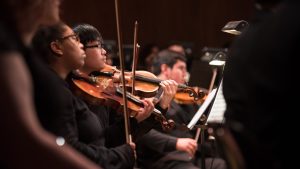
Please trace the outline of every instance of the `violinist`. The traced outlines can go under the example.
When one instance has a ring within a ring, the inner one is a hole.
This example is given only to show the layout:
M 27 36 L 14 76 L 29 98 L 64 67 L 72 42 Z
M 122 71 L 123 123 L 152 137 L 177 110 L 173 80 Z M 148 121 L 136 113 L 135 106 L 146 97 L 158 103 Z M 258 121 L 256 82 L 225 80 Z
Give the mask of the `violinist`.
M 198 146 L 195 140 L 193 139 L 194 135 L 192 132 L 180 130 L 175 128 L 169 134 L 177 139 L 176 147 L 186 147 L 178 153 L 173 152 L 175 151 L 165 150 L 164 152 L 153 149 L 153 147 L 157 147 L 156 141 L 150 138 L 143 140 L 143 142 L 137 145 L 137 150 L 138 154 L 141 154 L 139 161 L 141 162 L 143 166 L 151 166 L 151 168 L 197 168 L 201 166 L 198 164 L 199 158 L 195 154 Z M 167 79 L 171 79 L 175 81 L 179 84 L 185 83 L 184 79 L 186 74 L 186 59 L 182 54 L 168 50 L 163 50 L 155 57 L 152 68 L 154 74 L 163 80 Z M 176 124 L 188 124 L 196 112 L 194 108 L 190 105 L 180 105 L 174 101 L 172 101 L 170 107 L 167 112 L 167 118 L 172 118 Z M 206 164 L 207 168 L 217 168 L 222 169 L 226 167 L 224 161 L 220 159 L 214 159 L 212 164 L 211 161 L 213 159 L 206 159 Z M 144 151 L 148 150 L 149 154 L 139 153 Z M 195 161 L 190 159 L 195 159 Z
M 106 58 L 106 52 L 103 46 L 103 40 L 101 35 L 97 29 L 93 26 L 88 24 L 81 24 L 74 27 L 73 30 L 78 34 L 80 38 L 82 43 L 83 43 L 86 54 L 86 61 L 83 67 L 79 69 L 81 73 L 82 72 L 86 74 L 90 74 L 91 72 L 100 70 L 107 69 Z M 161 85 L 165 92 L 161 100 L 156 106 L 157 109 L 164 111 L 167 109 L 169 104 L 172 99 L 177 88 L 177 83 L 173 81 L 165 81 L 161 83 Z M 111 115 L 116 112 L 111 112 L 106 114 L 99 110 L 101 106 L 96 106 L 89 104 L 90 108 L 94 110 L 94 111 L 98 116 L 100 120 L 110 119 L 112 122 L 115 117 Z M 145 123 L 143 123 L 139 128 L 145 132 L 136 131 L 142 134 L 148 131 L 152 126 L 153 121 Z M 150 106 L 147 105 L 153 106 L 152 99 L 145 99 L 141 101 L 143 101 L 146 108 Z M 112 79 L 108 88 L 113 88 Z M 137 113 L 135 118 L 139 118 L 140 114 L 141 113 Z M 106 124 L 108 122 L 102 122 Z M 152 115 L 151 119 L 153 119 Z M 114 141 L 110 141 L 111 143 Z
M 87 57 L 85 64 L 80 70 L 87 74 L 93 71 L 98 70 L 105 68 L 105 51 L 102 47 L 102 38 L 100 34 L 95 27 L 87 24 L 82 24 L 74 27 L 73 30 L 78 34 L 80 38 L 82 43 L 84 44 Z M 188 151 L 190 152 L 188 147 L 194 145 L 190 145 L 188 141 L 184 138 L 180 139 L 167 135 L 156 130 L 149 130 L 151 131 L 135 140 L 140 144 L 144 144 L 142 143 L 145 142 L 151 141 L 155 142 L 155 146 L 153 148 L 157 151 L 161 151 L 168 150 L 172 151 L 177 150 Z M 158 108 L 165 111 L 168 109 L 170 102 L 174 96 L 177 90 L 177 83 L 172 80 L 166 80 L 161 83 L 161 86 L 164 93 L 161 100 L 158 104 Z M 98 111 L 94 111 L 98 116 L 100 120 L 107 124 L 108 117 L 104 116 L 111 116 L 111 114 L 105 113 Z M 148 151 L 144 151 L 142 152 L 137 152 L 139 157 L 139 153 L 144 153 L 148 157 Z M 101 106 L 95 106 L 89 105 L 94 110 Z M 139 166 L 143 168 L 147 167 L 152 168 L 153 165 L 146 166 L 142 165 L 143 166 Z M 115 140 L 111 140 L 110 143 L 112 142 Z M 145 127 L 140 126 L 139 128 Z M 161 129 L 156 128 L 160 131 Z M 192 141 L 194 140 L 188 139 Z
M 74 95 L 69 88 L 69 86 L 66 82 L 67 75 L 73 70 L 83 66 L 86 56 L 83 46 L 77 34 L 76 35 L 70 27 L 63 23 L 56 24 L 57 25 L 40 29 L 36 35 L 33 42 L 36 50 L 43 55 L 46 62 L 53 71 L 60 78 L 61 86 L 64 90 L 64 94 L 66 98 L 70 102 L 70 106 L 64 109 L 70 109 L 63 114 L 59 114 L 55 112 L 40 114 L 40 118 L 44 126 L 49 130 L 57 135 L 61 136 L 71 145 L 87 157 L 104 168 L 132 168 L 134 164 L 134 144 L 124 144 L 111 148 L 107 148 L 105 145 L 105 137 L 106 131 L 103 124 L 99 123 L 98 117 L 94 114 L 82 100 Z M 150 107 L 141 112 L 140 119 L 146 118 L 150 113 L 145 110 L 152 110 Z M 117 136 L 122 137 L 122 135 L 119 136 L 118 133 L 122 133 L 120 127 L 115 127 L 116 132 L 114 132 Z
M 86 54 L 86 61 L 83 67 L 79 69 L 83 73 L 88 74 L 96 70 L 102 70 L 108 67 L 105 63 L 106 59 L 106 50 L 102 47 L 103 43 L 102 37 L 98 30 L 94 26 L 87 24 L 81 24 L 74 27 L 73 30 L 78 34 L 80 38 L 82 43 L 83 43 Z M 109 111 L 110 107 L 106 108 L 104 106 L 94 105 L 88 103 L 89 106 L 98 117 L 100 122 L 105 126 L 108 127 L 110 126 L 112 122 L 116 120 L 115 112 L 110 110 Z M 161 85 L 165 92 L 160 102 L 156 107 L 161 110 L 166 110 L 177 89 L 175 82 L 171 81 L 164 81 Z M 120 137 L 116 137 L 115 132 L 106 132 L 107 138 L 106 142 L 106 146 L 112 147 L 125 142 Z M 141 133 L 140 135 L 148 131 L 150 127 L 155 127 L 153 124 L 155 120 L 148 120 L 148 117 L 147 122 L 138 125 L 139 130 L 135 133 Z M 145 100 L 145 103 L 150 105 L 152 103 Z M 137 140 L 137 134 L 135 134 L 133 139 Z M 101 111 L 104 109 L 109 109 L 105 111 L 107 112 Z M 137 118 L 139 115 L 137 113 Z M 165 141 L 168 142 L 168 140 Z

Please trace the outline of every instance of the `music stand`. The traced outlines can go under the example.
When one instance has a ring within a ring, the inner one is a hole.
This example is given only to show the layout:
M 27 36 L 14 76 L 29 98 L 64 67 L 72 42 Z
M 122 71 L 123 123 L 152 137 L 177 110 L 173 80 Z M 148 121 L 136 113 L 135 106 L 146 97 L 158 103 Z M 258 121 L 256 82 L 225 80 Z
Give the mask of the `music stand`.
M 207 97 L 196 113 L 190 122 L 187 126 L 191 131 L 195 126 L 197 122 L 201 119 L 201 116 L 203 119 L 204 113 L 207 109 L 210 104 L 214 98 L 216 93 L 217 89 L 213 89 L 208 95 Z M 206 122 L 206 119 L 205 120 Z
M 200 145 L 203 145 L 204 141 L 204 134 L 203 130 L 201 133 L 201 129 L 206 129 L 206 123 L 207 117 L 205 114 L 205 112 L 211 103 L 212 101 L 215 97 L 217 89 L 213 89 L 208 95 L 207 97 L 194 116 L 190 122 L 187 126 L 190 130 L 194 128 L 195 127 L 199 128 L 197 131 L 195 139 L 197 142 L 199 138 L 200 133 L 201 134 Z M 204 169 L 205 169 L 205 154 L 203 149 L 201 149 L 201 168 Z M 199 120 L 200 121 L 200 125 L 196 125 L 196 124 Z

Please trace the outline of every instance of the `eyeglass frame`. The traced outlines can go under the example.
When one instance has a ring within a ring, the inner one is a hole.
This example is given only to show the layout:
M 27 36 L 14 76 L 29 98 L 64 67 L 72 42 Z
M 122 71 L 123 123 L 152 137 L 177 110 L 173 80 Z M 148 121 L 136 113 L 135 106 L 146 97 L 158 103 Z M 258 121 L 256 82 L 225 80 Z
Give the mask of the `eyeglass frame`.
M 104 44 L 98 44 L 94 45 L 86 45 L 85 44 L 84 49 L 92 48 L 95 48 L 104 49 L 105 45 L 104 47 Z
M 71 38 L 77 42 L 80 43 L 80 39 L 79 35 L 74 33 L 75 34 L 71 34 L 57 39 L 61 41 L 68 39 L 69 38 Z M 75 39 L 74 39 L 71 37 L 75 37 Z

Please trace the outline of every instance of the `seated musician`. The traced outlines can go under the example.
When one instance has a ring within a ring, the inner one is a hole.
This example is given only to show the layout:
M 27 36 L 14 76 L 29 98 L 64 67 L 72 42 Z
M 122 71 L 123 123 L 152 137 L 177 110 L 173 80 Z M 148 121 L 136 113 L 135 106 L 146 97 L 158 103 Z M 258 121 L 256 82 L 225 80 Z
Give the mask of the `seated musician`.
M 155 57 L 152 68 L 153 73 L 157 75 L 161 80 L 168 79 L 176 80 L 175 81 L 180 84 L 185 84 L 186 68 L 186 60 L 184 56 L 180 53 L 175 52 L 168 50 L 163 50 Z M 166 151 L 160 154 L 161 159 L 157 162 L 160 167 L 169 168 L 180 168 L 184 167 L 191 168 L 195 168 L 200 167 L 200 155 L 196 148 L 197 148 L 197 142 L 194 139 L 193 142 L 196 146 L 195 147 L 189 146 L 188 151 L 188 155 L 194 159 L 190 158 L 184 158 L 184 154 L 174 153 L 169 153 Z M 174 120 L 176 124 L 188 124 L 196 112 L 196 111 L 193 105 L 182 105 L 177 103 L 173 100 L 166 114 L 167 118 L 170 118 Z M 186 131 L 176 128 L 168 133 L 174 137 L 183 138 L 187 139 L 181 144 L 186 144 L 191 139 L 195 137 L 195 133 L 191 131 Z M 206 158 L 205 161 L 206 168 L 221 169 L 226 168 L 225 162 L 221 159 L 217 158 Z M 146 161 L 145 159 L 140 160 L 148 165 L 152 163 L 151 158 L 154 159 L 159 155 L 160 151 L 153 151 L 154 141 L 151 140 L 144 143 L 142 148 L 143 150 L 152 149 L 153 157 L 145 156 Z M 198 145 L 198 150 L 200 148 Z M 139 145 L 136 147 L 139 148 Z M 139 149 L 136 150 L 139 152 Z
M 88 24 L 80 24 L 73 27 L 74 32 L 78 34 L 84 46 L 85 51 L 87 56 L 83 67 L 79 69 L 82 73 L 89 74 L 94 71 L 107 70 L 108 66 L 111 69 L 111 67 L 106 64 L 106 52 L 103 46 L 103 40 L 101 35 L 97 29 L 93 26 Z M 157 109 L 162 110 L 166 110 L 175 93 L 177 89 L 177 83 L 171 80 L 167 80 L 160 83 L 164 91 L 164 93 L 159 102 L 156 106 Z M 157 122 L 153 120 L 156 117 L 152 116 L 144 121 L 139 125 L 139 129 L 135 133 L 134 139 L 145 133 L 154 127 L 160 128 L 160 126 Z M 100 120 L 104 120 L 109 119 L 111 123 L 116 118 L 114 112 L 107 113 L 105 114 L 99 110 L 103 106 L 88 104 L 95 114 L 96 113 Z M 119 139 L 110 140 L 107 144 L 114 144 Z M 145 98 L 146 103 L 144 104 L 149 104 L 154 105 Z M 138 113 L 137 116 L 141 116 Z M 108 125 L 106 121 L 107 126 Z M 107 146 L 113 146 L 109 145 Z M 107 133 L 110 134 L 112 133 Z
M 134 143 L 124 144 L 109 148 L 105 147 L 106 132 L 108 120 L 99 123 L 98 117 L 90 110 L 84 101 L 74 95 L 73 94 L 65 80 L 70 72 L 83 66 L 86 56 L 84 49 L 83 51 L 84 46 L 80 42 L 78 37 L 70 27 L 63 23 L 61 23 L 54 26 L 40 29 L 33 40 L 34 47 L 60 79 L 64 93 L 62 93 L 69 102 L 70 107 L 63 107 L 68 110 L 64 114 L 55 112 L 55 107 L 52 112 L 44 110 L 39 116 L 44 127 L 59 136 L 61 136 L 72 146 L 90 159 L 104 168 L 132 168 L 134 164 Z M 153 109 L 153 105 L 149 104 L 145 101 L 144 109 L 141 109 L 135 118 L 130 120 L 135 124 L 147 118 Z M 114 137 L 116 139 L 124 137 L 124 131 L 122 126 L 117 126 L 110 131 Z M 38 105 L 42 107 L 48 107 L 44 105 Z M 102 113 L 105 113 L 104 108 Z
M 80 69 L 83 72 L 87 73 L 87 74 L 96 70 L 102 70 L 105 66 L 105 51 L 102 47 L 103 42 L 100 34 L 96 28 L 90 25 L 86 24 L 82 24 L 74 27 L 73 29 L 80 37 L 82 43 L 84 44 L 87 57 L 85 65 Z M 180 150 L 188 152 L 192 155 L 193 153 L 193 149 L 196 149 L 196 145 L 195 141 L 189 138 L 178 138 L 167 135 L 156 130 L 151 130 L 150 132 L 138 139 L 136 139 L 139 143 L 144 142 L 153 141 L 156 143 L 154 148 L 158 151 L 169 151 Z M 161 100 L 158 104 L 158 108 L 161 110 L 167 110 L 170 103 L 176 92 L 177 88 L 177 83 L 173 81 L 168 80 L 161 83 L 161 84 L 164 95 L 163 95 Z M 106 118 L 102 116 L 111 116 L 111 114 L 106 114 L 97 113 L 97 111 L 93 111 L 98 115 L 99 119 L 103 120 Z M 147 155 L 147 151 L 141 152 Z M 97 107 L 89 105 L 94 109 Z M 153 165 L 150 165 L 147 167 L 152 168 Z M 139 166 L 143 168 L 146 166 Z M 161 129 L 156 128 L 160 131 Z M 111 144 L 110 142 L 106 144 Z

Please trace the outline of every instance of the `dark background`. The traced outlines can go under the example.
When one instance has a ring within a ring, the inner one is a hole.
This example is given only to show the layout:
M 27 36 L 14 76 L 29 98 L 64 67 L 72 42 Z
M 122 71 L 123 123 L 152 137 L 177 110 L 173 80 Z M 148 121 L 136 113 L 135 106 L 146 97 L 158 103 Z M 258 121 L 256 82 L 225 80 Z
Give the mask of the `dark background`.
M 220 48 L 227 46 L 235 38 L 234 36 L 220 31 L 225 24 L 230 21 L 241 20 L 249 20 L 253 12 L 253 0 L 120 0 L 121 22 L 121 26 L 123 38 L 123 44 L 133 44 L 133 38 L 134 22 L 137 20 L 139 24 L 139 44 L 142 46 L 154 42 L 161 46 L 165 45 L 172 40 L 176 40 L 187 44 L 192 47 L 193 53 L 190 59 L 192 63 L 189 68 L 191 75 L 190 85 L 195 87 L 195 85 L 208 88 L 211 76 L 211 70 L 207 63 L 200 60 L 202 54 L 201 49 L 206 46 Z M 62 11 L 61 15 L 63 20 L 69 25 L 73 25 L 77 23 L 88 23 L 98 28 L 102 34 L 105 40 L 116 40 L 117 37 L 114 0 L 94 0 L 74 1 L 71 0 L 62 2 Z

